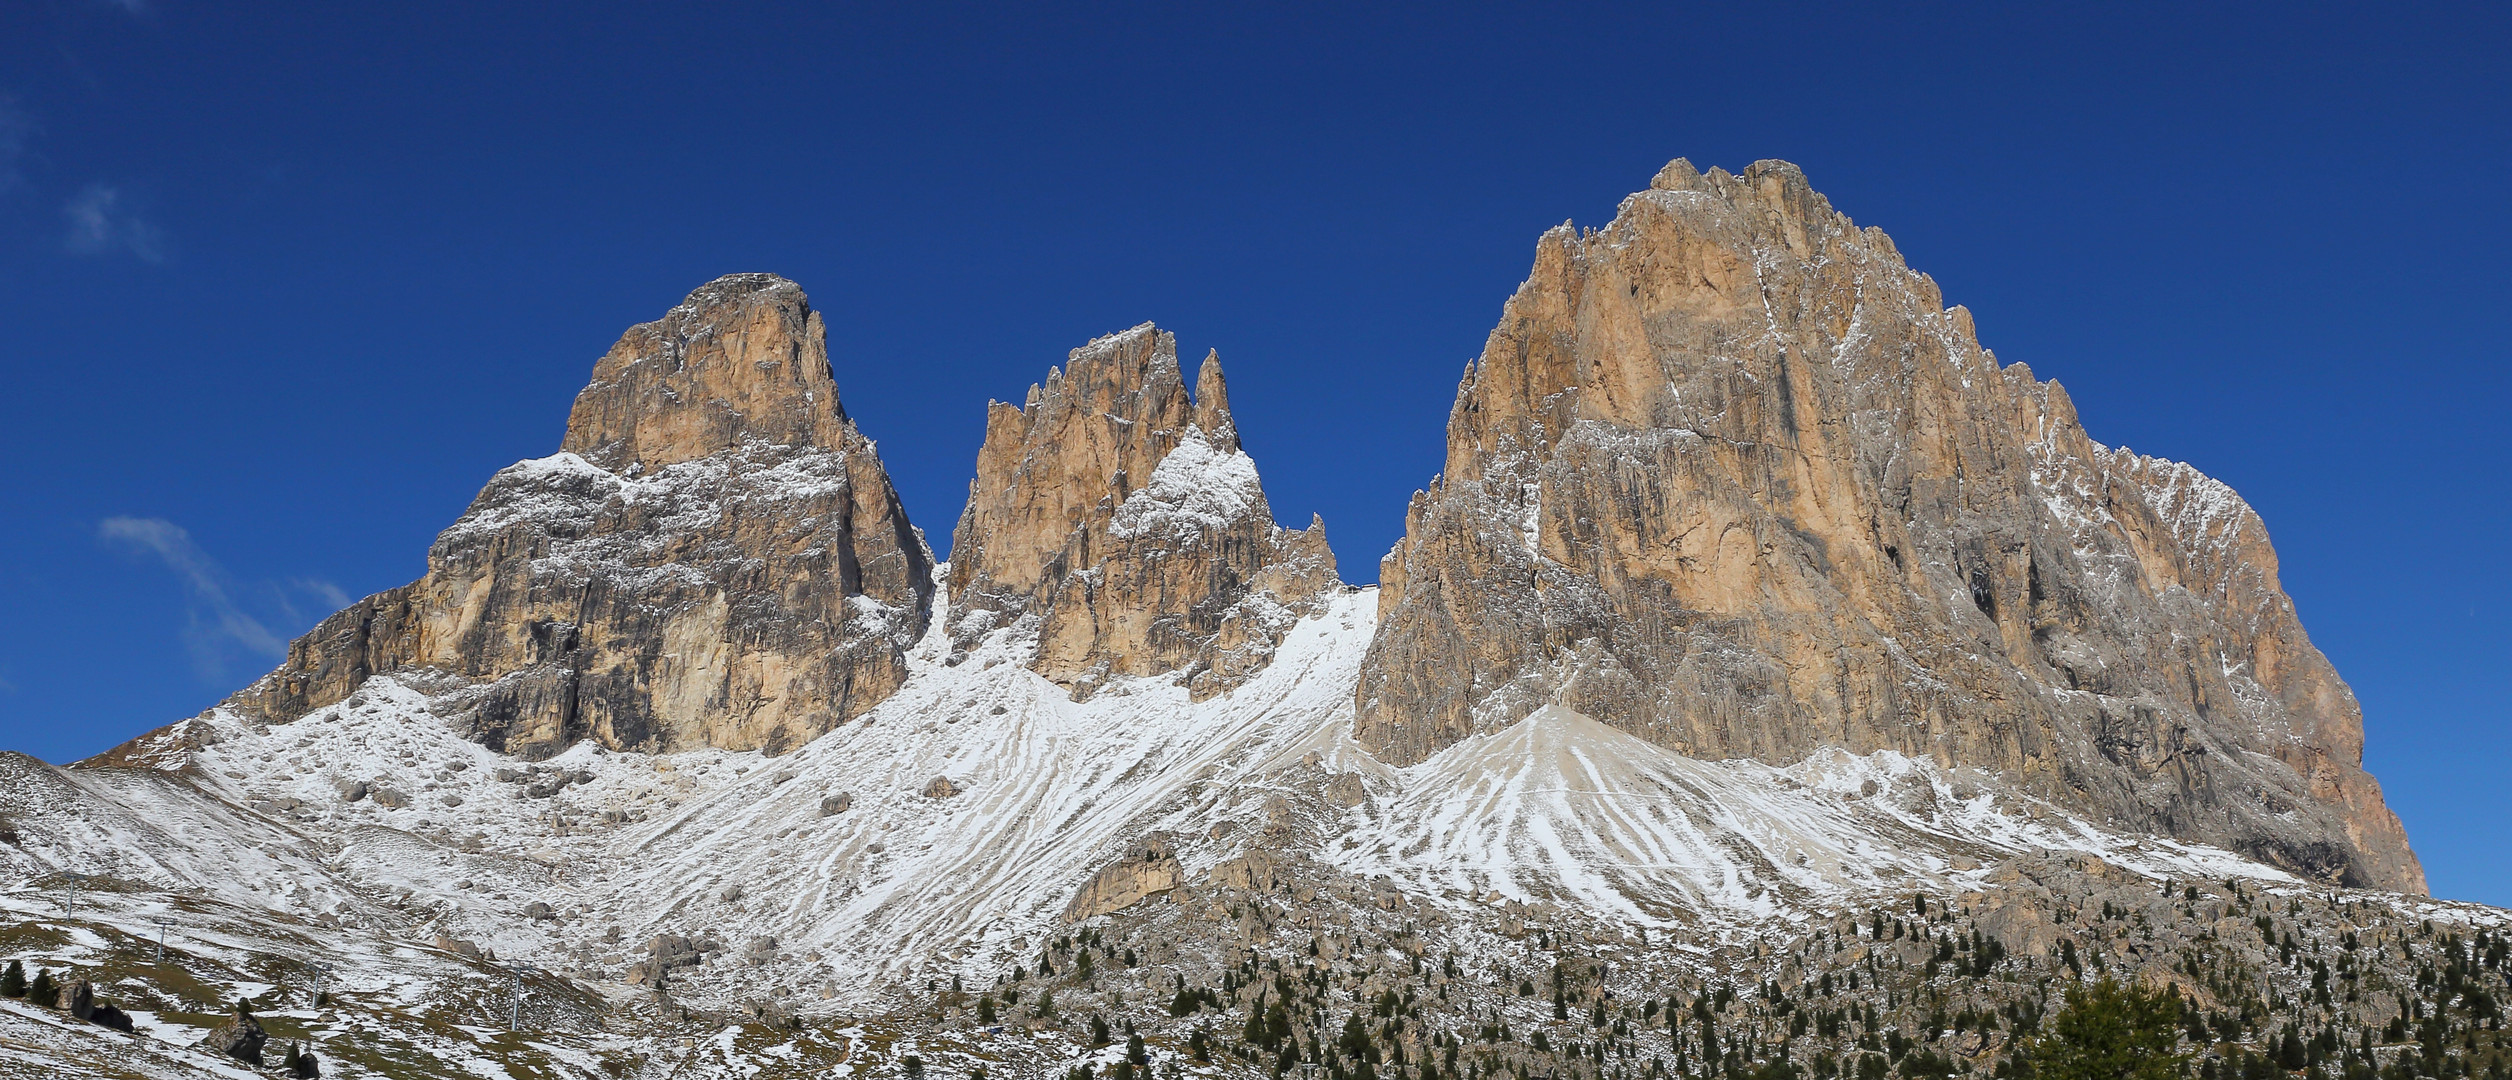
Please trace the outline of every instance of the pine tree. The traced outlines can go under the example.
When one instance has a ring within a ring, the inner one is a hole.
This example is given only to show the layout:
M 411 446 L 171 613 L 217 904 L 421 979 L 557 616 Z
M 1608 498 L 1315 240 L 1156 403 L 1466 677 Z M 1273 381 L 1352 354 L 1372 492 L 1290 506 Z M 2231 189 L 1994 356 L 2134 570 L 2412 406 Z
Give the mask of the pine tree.
M 290 1042 L 281 1064 L 282 1069 L 291 1077 L 299 1075 L 301 1071 L 303 1059 L 300 1050 L 296 1044 Z
M 28 992 L 28 984 L 22 963 L 17 960 L 11 960 L 4 971 L 0 971 L 0 996 L 15 998 L 24 998 Z
M 996 1023 L 998 1017 L 994 1000 L 990 995 L 983 995 L 978 1000 L 976 1011 L 977 1023 L 989 1025 Z
M 2176 992 L 2143 990 L 2108 979 L 2069 989 L 2065 1006 L 2047 1022 L 2044 1032 L 2026 1047 L 2026 1055 L 2038 1080 L 2168 1080 L 2182 1075 L 2187 1056 L 2178 1049 L 2180 1007 Z
M 49 972 L 39 968 L 27 990 L 27 998 L 37 1004 L 47 1007 L 55 1007 L 58 994 L 58 990 Z
M 297 1070 L 291 1075 L 301 1080 L 315 1080 L 320 1077 L 320 1069 L 318 1060 L 314 1052 L 306 1050 L 299 1056 Z

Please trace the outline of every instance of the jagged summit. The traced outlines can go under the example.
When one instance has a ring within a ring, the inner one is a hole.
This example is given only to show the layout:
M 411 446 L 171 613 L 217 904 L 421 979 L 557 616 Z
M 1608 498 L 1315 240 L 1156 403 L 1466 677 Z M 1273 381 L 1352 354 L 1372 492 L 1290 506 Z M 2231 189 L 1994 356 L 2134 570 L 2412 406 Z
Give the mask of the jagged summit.
M 1029 391 L 1023 406 L 989 403 L 987 431 L 952 549 L 950 626 L 963 645 L 992 630 L 1035 617 L 1039 639 L 1033 669 L 1082 696 L 1112 676 L 1182 672 L 1200 695 L 1228 689 L 1267 662 L 1285 630 L 1337 581 L 1321 525 L 1288 531 L 1275 526 L 1252 460 L 1241 450 L 1217 353 L 1204 359 L 1191 400 L 1178 362 L 1174 336 L 1147 323 L 1090 341 Z
M 608 470 L 626 473 L 696 459 L 754 442 L 777 446 L 846 450 L 861 441 L 842 410 L 829 366 L 821 318 L 796 283 L 771 273 L 725 275 L 698 288 L 659 320 L 632 326 L 596 365 L 591 381 L 575 400 L 561 448 Z
M 538 758 L 588 738 L 608 747 L 646 750 L 792 748 L 879 703 L 905 680 L 904 650 L 923 631 L 931 604 L 933 557 L 907 518 L 873 446 L 840 411 L 820 318 L 797 285 L 774 275 L 744 273 L 705 284 L 662 319 L 631 328 L 601 360 L 573 408 L 561 453 L 503 469 L 431 547 L 426 577 L 360 601 L 292 643 L 283 665 L 229 700 L 236 710 L 284 722 L 348 698 L 372 676 L 391 674 L 424 689 L 465 734 L 493 748 Z M 142 760 L 177 735 L 159 731 L 107 756 Z
M 1784 161 L 1703 174 L 1677 159 L 1592 233 L 1560 226 L 1540 237 L 1533 269 L 1457 390 L 1444 475 L 1412 501 L 1405 537 L 1382 564 L 1381 625 L 1357 693 L 1359 739 L 1400 763 L 1557 702 L 1691 756 L 1791 762 L 1829 745 L 1995 770 L 2114 825 L 2218 843 L 2313 878 L 2421 892 L 2424 880 L 2399 824 L 2360 765 L 2361 713 L 2280 592 L 2264 527 L 2237 495 L 2184 467 L 2098 446 L 2084 432 L 2064 391 L 1982 350 L 1967 311 L 1950 308 L 1880 230 L 1856 228 Z

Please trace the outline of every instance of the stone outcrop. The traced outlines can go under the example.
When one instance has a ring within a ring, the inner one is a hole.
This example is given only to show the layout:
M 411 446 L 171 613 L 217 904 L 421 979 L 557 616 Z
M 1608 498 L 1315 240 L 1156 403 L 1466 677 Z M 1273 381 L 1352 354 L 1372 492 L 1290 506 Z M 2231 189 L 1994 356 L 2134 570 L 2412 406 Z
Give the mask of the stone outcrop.
M 1338 581 L 1321 521 L 1299 531 L 1276 527 L 1251 460 L 1241 449 L 1217 355 L 1204 360 L 1191 399 L 1177 361 L 1174 336 L 1145 324 L 1071 351 L 1067 365 L 1030 390 L 1024 406 L 993 402 L 968 502 L 955 533 L 950 567 L 951 631 L 963 648 L 991 630 L 1034 618 L 1038 644 L 1031 667 L 1083 698 L 1109 677 L 1181 673 L 1197 698 L 1228 690 L 1264 667 L 1287 629 Z
M 96 1008 L 92 983 L 84 978 L 76 978 L 61 987 L 58 993 L 56 1007 L 79 1020 L 89 1020 Z
M 1967 311 L 1950 309 L 1879 230 L 1855 228 L 1785 162 L 1703 174 L 1677 160 L 1600 230 L 1553 229 L 1456 396 L 1444 473 L 1409 506 L 1406 536 L 1382 563 L 1381 621 L 1357 693 L 1359 740 L 1399 764 L 1555 701 L 1693 757 L 1795 761 L 1821 745 L 1896 752 L 1995 770 L 2107 824 L 2219 844 L 2314 878 L 2421 893 L 2423 873 L 2360 759 L 2362 720 L 2352 694 L 2302 631 L 2259 518 L 2231 490 L 2188 467 L 2092 442 L 2062 388 L 1981 349 Z
M 922 631 L 930 609 L 933 557 L 905 514 L 872 444 L 844 414 L 831 376 L 822 319 L 790 280 L 748 273 L 709 282 L 659 320 L 631 328 L 601 360 L 573 408 L 560 453 L 502 470 L 434 545 L 422 580 L 357 602 L 292 644 L 282 667 L 231 698 L 229 705 L 280 722 L 344 699 L 371 675 L 397 673 L 441 698 L 444 711 L 490 747 L 537 758 L 588 737 L 612 748 L 666 751 L 702 746 L 782 751 L 873 707 L 904 681 L 904 650 Z
M 241 1062 L 257 1066 L 263 1065 L 263 1051 L 268 1039 L 262 1026 L 240 1002 L 228 1018 L 204 1037 L 202 1045 L 211 1051 Z
M 1261 847 L 1253 847 L 1234 858 L 1217 863 L 1210 872 L 1209 879 L 1213 886 L 1252 892 L 1271 892 L 1289 879 L 1282 861 L 1272 850 Z
M 648 941 L 648 957 L 630 966 L 624 979 L 632 984 L 658 988 L 665 985 L 671 971 L 700 965 L 703 961 L 707 943 L 678 935 L 658 935 Z
M 1183 881 L 1172 845 L 1164 838 L 1151 837 L 1137 843 L 1123 856 L 1102 869 L 1081 887 L 1066 909 L 1066 922 L 1079 922 L 1123 909 L 1148 898 L 1175 890 Z

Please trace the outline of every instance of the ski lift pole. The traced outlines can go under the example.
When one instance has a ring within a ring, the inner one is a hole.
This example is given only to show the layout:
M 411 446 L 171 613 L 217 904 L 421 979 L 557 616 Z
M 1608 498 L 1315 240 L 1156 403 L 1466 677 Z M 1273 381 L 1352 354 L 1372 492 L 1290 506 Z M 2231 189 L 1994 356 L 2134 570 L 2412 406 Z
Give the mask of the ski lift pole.
M 75 872 L 64 872 L 66 891 L 64 906 L 64 918 L 74 915 L 78 888 L 88 876 Z
M 513 981 L 513 993 L 510 999 L 510 1017 L 508 1031 L 511 1033 L 520 1031 L 520 1007 L 524 992 L 523 976 L 528 973 L 537 973 L 537 969 L 528 964 L 517 963 L 509 967 L 508 972 Z
M 164 951 L 169 922 L 161 917 L 150 919 L 158 929 L 159 935 L 155 943 L 153 952 L 152 963 L 163 963 Z
M 312 977 L 313 987 L 312 1005 L 318 1007 L 323 1003 L 330 976 L 333 970 L 332 966 L 324 961 L 305 961 L 304 967 Z

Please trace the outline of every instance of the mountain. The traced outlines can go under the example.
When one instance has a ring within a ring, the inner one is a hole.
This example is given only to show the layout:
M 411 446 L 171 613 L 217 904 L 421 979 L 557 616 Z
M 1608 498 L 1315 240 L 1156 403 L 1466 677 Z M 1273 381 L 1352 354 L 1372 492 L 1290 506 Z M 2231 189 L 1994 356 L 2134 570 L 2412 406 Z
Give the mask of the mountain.
M 266 1076 L 286 1049 L 311 1049 L 329 1076 L 1186 1078 L 1664 1080 L 2014 1076 L 2077 984 L 2117 976 L 2177 998 L 2173 1039 L 2215 1076 L 2505 1076 L 2512 912 L 2425 897 L 2414 855 L 2360 763 L 2360 714 L 2296 621 L 2256 514 L 2191 468 L 2093 444 L 2057 386 L 1995 362 L 1879 231 L 1854 229 L 1783 163 L 1702 174 L 1677 161 L 1600 231 L 1554 230 L 1456 399 L 1446 472 L 1419 496 L 1374 588 L 1342 585 L 1320 524 L 1278 525 L 1212 356 L 1188 383 L 1171 336 L 1148 323 L 1086 343 L 988 424 L 947 564 L 937 564 L 839 397 L 820 316 L 793 282 L 760 273 L 715 280 L 599 359 L 556 454 L 503 469 L 431 549 L 427 576 L 326 619 L 273 672 L 214 708 L 67 769 L 0 754 L 0 951 L 56 987 L 45 1002 L 0 995 L 0 1076 Z
M 1002 627 L 1034 618 L 1038 647 L 1031 668 L 1082 697 L 1110 678 L 1182 672 L 1198 698 L 1238 685 L 1266 663 L 1284 633 L 1339 583 L 1321 520 L 1302 531 L 1276 527 L 1252 461 L 1241 448 L 1217 354 L 1204 359 L 1190 401 L 1171 335 L 1147 323 L 1091 342 L 1029 392 L 1023 407 L 992 401 L 969 498 L 954 537 L 950 623 L 963 647 Z
M 576 399 L 559 453 L 502 470 L 431 549 L 425 578 L 353 604 L 292 644 L 283 666 L 230 699 L 236 712 L 283 724 L 347 698 L 374 675 L 395 675 L 429 693 L 432 710 L 487 747 L 539 759 L 587 738 L 612 749 L 793 748 L 880 703 L 905 679 L 904 651 L 923 632 L 933 593 L 931 552 L 907 518 L 872 445 L 845 416 L 830 374 L 823 321 L 792 281 L 747 273 L 707 283 L 659 320 L 631 328 L 596 365 L 591 383 Z M 106 759 L 134 759 L 145 740 Z
M 2301 628 L 2259 518 L 2232 490 L 2187 466 L 2093 443 L 2062 388 L 1983 350 L 1967 310 L 1950 308 L 1879 229 L 1855 227 L 1785 162 L 1702 174 L 1678 159 L 1599 230 L 1553 229 L 1457 394 L 1443 475 L 1409 507 L 1406 535 L 1381 566 L 1381 625 L 1362 679 L 1358 738 L 1399 763 L 1558 702 L 1688 756 L 1793 762 L 1826 747 L 1892 752 L 1992 770 L 2110 826 L 2220 845 L 2316 880 L 2422 893 L 2423 872 L 2362 762 L 2362 717 L 2353 696 Z

